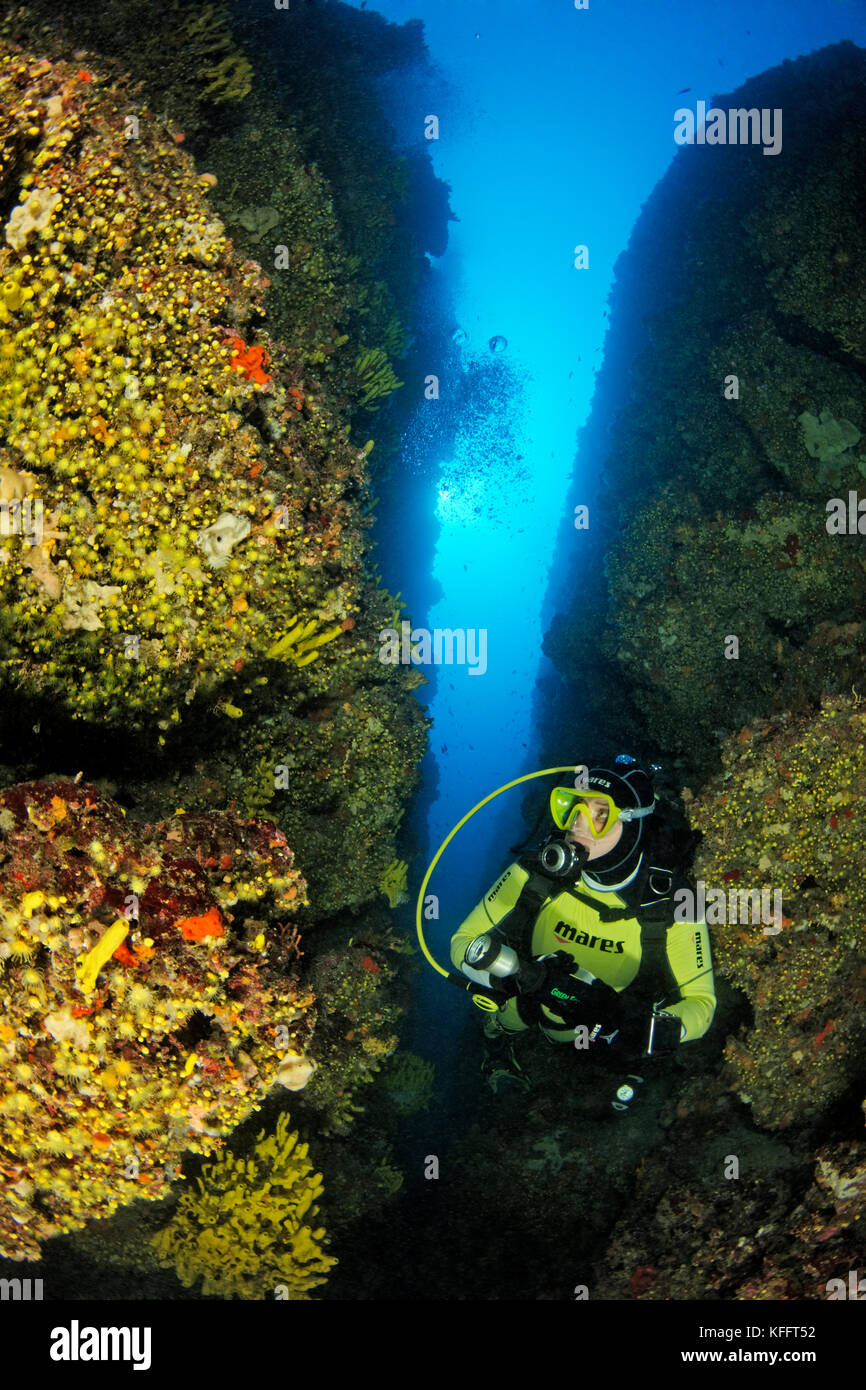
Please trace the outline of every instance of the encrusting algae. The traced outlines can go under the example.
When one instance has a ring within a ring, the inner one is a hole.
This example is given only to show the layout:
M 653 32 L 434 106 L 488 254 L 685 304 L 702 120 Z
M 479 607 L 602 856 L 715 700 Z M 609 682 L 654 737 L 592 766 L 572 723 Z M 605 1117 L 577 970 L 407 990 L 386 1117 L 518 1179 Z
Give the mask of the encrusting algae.
M 173 1220 L 152 1239 L 161 1265 L 174 1268 L 186 1288 L 202 1278 L 201 1295 L 223 1298 L 307 1300 L 311 1290 L 324 1283 L 337 1260 L 324 1252 L 325 1229 L 315 1227 L 318 1214 L 315 1203 L 322 1193 L 322 1180 L 308 1159 L 308 1145 L 299 1143 L 297 1132 L 288 1133 L 289 1115 L 283 1113 L 271 1135 L 260 1132 L 253 1156 L 245 1159 L 226 1152 L 216 1163 L 206 1164 L 195 1188 L 182 1191 Z

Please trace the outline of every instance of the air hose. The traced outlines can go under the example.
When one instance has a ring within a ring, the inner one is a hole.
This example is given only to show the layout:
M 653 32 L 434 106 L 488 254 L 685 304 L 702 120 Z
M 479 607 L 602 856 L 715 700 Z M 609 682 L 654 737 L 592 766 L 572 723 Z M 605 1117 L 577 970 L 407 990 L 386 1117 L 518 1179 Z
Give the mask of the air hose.
M 450 982 L 472 993 L 475 1004 L 490 1010 L 498 1009 L 501 996 L 496 996 L 493 991 L 459 973 L 447 970 L 438 963 L 429 950 L 423 932 L 423 910 L 426 891 L 435 869 L 442 855 L 454 837 L 479 810 L 505 791 L 533 779 L 567 772 L 575 774 L 583 770 L 571 765 L 538 770 L 515 779 L 501 786 L 478 802 L 452 829 L 437 850 L 423 878 L 416 903 L 416 927 L 419 944 L 428 963 L 441 975 Z

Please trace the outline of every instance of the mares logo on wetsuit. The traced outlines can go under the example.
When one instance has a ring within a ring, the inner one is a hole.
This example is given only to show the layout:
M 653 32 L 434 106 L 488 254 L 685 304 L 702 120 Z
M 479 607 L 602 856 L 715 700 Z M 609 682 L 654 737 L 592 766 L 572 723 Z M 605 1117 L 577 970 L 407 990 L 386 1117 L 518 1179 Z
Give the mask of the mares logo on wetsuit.
M 702 951 L 701 933 L 695 933 L 693 939 L 696 950 L 696 964 L 699 969 L 703 969 L 704 961 Z
M 507 879 L 509 878 L 510 870 L 503 875 L 487 896 L 486 901 L 488 903 L 492 902 Z
M 624 942 L 595 936 L 579 930 L 560 920 L 553 929 L 557 939 L 592 948 L 597 946 L 603 953 L 624 954 Z

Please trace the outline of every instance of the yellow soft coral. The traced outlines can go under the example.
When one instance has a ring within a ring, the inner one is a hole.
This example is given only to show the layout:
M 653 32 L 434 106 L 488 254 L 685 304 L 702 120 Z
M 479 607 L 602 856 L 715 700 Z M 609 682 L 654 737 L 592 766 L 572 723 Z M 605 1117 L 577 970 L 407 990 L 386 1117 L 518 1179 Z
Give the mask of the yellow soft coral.
M 119 919 L 103 933 L 97 943 L 85 956 L 78 970 L 78 976 L 81 989 L 88 994 L 93 992 L 98 974 L 102 968 L 126 938 L 130 929 L 130 921 L 123 919 Z
M 249 93 L 252 87 L 253 72 L 248 60 L 241 54 L 235 54 L 222 59 L 219 63 L 200 70 L 200 77 L 209 79 L 202 91 L 202 96 L 209 99 L 215 104 L 226 102 L 239 102 Z
M 252 69 L 244 54 L 235 48 L 224 5 L 208 4 L 189 16 L 180 27 L 179 32 L 185 44 L 191 69 L 203 84 L 200 94 L 215 104 L 240 101 L 251 91 L 253 75 Z
M 319 647 L 337 637 L 343 629 L 341 624 L 332 625 L 317 634 L 316 630 L 317 624 L 315 618 L 303 623 L 295 619 L 287 632 L 270 647 L 266 654 L 271 659 L 293 659 L 299 667 L 307 665 L 317 657 Z
M 312 1289 L 325 1282 L 336 1258 L 323 1253 L 324 1229 L 312 1229 L 318 1213 L 314 1203 L 322 1191 L 322 1180 L 308 1159 L 308 1144 L 299 1144 L 297 1132 L 288 1133 L 289 1115 L 282 1114 L 272 1135 L 261 1131 L 252 1157 L 245 1160 L 227 1152 L 218 1162 L 205 1165 L 196 1190 L 183 1191 L 174 1218 L 152 1239 L 161 1265 L 174 1268 L 186 1288 L 202 1277 L 202 1295 L 226 1298 L 258 1299 L 273 1296 L 306 1301 Z
M 408 862 L 396 859 L 391 862 L 380 881 L 380 889 L 389 898 L 389 904 L 392 909 L 408 900 L 407 887 L 407 878 Z

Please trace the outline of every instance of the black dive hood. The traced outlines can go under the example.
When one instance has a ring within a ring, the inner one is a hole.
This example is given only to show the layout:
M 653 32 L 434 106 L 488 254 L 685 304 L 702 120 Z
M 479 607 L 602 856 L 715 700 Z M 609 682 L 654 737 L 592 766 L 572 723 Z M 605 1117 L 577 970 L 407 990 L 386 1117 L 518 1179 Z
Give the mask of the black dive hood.
M 630 880 L 638 869 L 645 845 L 644 821 L 649 817 L 645 814 L 632 820 L 622 819 L 622 834 L 616 845 L 605 855 L 589 861 L 584 867 L 584 876 L 610 891 Z M 651 779 L 643 770 L 635 766 L 627 773 L 618 773 L 602 768 L 590 768 L 585 789 L 590 793 L 597 791 L 610 796 L 620 810 L 644 810 L 645 813 L 654 809 L 655 801 Z

